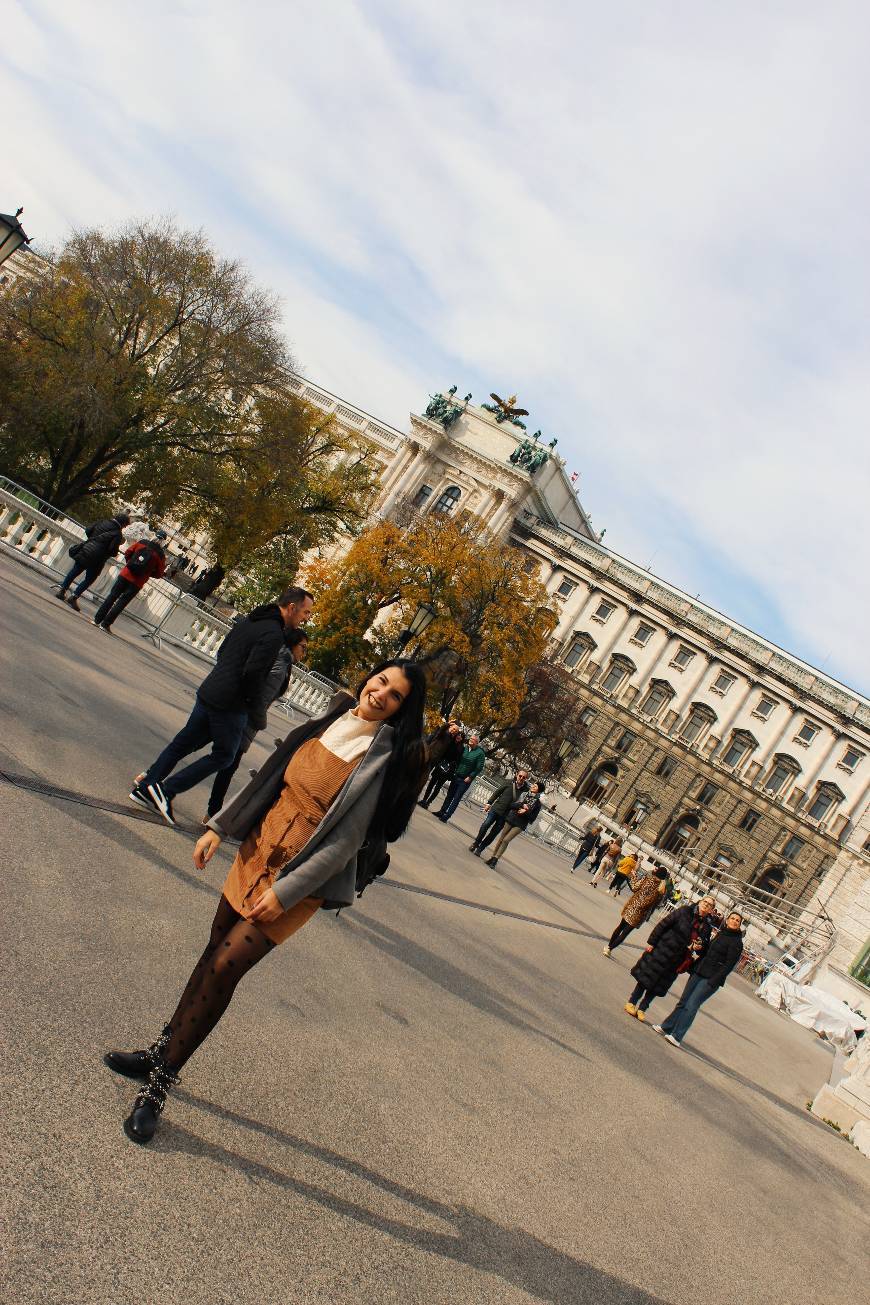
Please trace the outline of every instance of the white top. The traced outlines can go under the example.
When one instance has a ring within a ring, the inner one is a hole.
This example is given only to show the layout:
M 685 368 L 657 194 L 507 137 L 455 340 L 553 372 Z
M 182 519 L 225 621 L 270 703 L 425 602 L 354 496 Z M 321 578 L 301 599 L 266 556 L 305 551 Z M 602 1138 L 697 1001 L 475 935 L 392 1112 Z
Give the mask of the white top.
M 367 722 L 358 717 L 352 708 L 330 725 L 318 739 L 332 754 L 346 762 L 354 761 L 367 751 L 379 727 L 379 722 Z

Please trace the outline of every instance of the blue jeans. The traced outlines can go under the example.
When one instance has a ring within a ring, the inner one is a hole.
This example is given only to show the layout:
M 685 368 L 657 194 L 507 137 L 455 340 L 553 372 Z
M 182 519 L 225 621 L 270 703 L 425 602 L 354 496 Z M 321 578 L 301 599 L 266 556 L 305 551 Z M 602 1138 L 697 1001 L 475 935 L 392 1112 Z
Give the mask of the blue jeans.
M 238 752 L 247 718 L 247 712 L 222 711 L 209 707 L 197 697 L 192 711 L 187 723 L 152 764 L 141 783 L 145 785 L 159 783 L 170 798 L 193 787 L 203 779 L 232 765 Z M 208 743 L 212 744 L 211 752 L 187 766 L 170 780 L 163 782 L 182 758 L 205 747 Z
M 475 837 L 475 843 L 480 850 L 484 849 L 493 841 L 504 825 L 506 817 L 490 810 L 485 816 Z
M 84 572 L 84 578 L 76 587 L 74 595 L 77 599 L 94 583 L 101 573 L 105 563 L 101 562 L 90 564 L 80 561 L 75 561 L 68 573 L 63 578 L 59 587 L 61 593 L 65 593 L 76 578 Z
M 690 975 L 678 1004 L 668 1017 L 662 1021 L 661 1028 L 677 1040 L 681 1042 L 692 1024 L 702 1004 L 710 998 L 717 989 L 707 980 L 697 975 Z
M 471 784 L 464 779 L 452 779 L 442 809 L 435 813 L 444 820 L 449 820 L 464 796 L 470 790 Z

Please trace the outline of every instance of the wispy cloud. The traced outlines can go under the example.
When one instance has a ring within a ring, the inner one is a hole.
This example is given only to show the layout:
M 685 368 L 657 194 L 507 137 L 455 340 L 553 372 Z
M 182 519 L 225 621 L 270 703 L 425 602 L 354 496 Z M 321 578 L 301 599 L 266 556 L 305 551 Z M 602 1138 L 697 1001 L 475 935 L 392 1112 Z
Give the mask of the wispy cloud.
M 785 0 L 727 5 L 539 3 L 379 0 L 240 7 L 227 1 L 107 5 L 12 2 L 0 65 L 20 125 L 11 142 L 5 205 L 25 202 L 30 230 L 47 241 L 61 238 L 67 226 L 167 211 L 206 230 L 284 295 L 289 336 L 309 374 L 398 425 L 434 385 L 517 390 L 581 476 L 582 496 L 609 543 L 850 682 L 865 683 L 870 634 L 867 454 L 870 237 L 866 225 L 870 184 L 864 126 L 870 106 L 864 62 L 870 19 L 865 4 Z

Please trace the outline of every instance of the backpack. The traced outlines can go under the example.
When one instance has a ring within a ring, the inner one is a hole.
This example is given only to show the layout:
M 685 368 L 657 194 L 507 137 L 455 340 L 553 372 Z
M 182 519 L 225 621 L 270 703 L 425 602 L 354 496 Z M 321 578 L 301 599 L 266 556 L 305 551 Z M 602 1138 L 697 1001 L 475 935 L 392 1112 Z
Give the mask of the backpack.
M 126 567 L 133 576 L 140 577 L 147 575 L 153 552 L 151 542 L 144 542 L 126 561 Z

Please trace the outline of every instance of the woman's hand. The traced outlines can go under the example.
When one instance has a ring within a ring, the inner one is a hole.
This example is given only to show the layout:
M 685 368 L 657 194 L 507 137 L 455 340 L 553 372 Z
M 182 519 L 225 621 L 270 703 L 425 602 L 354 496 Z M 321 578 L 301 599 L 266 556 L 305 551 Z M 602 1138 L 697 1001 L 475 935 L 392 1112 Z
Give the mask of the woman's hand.
M 207 830 L 196 843 L 193 854 L 193 861 L 196 868 L 202 870 L 211 859 L 222 841 L 221 836 L 212 830 Z
M 278 919 L 283 913 L 285 909 L 277 898 L 273 889 L 269 888 L 257 900 L 252 907 L 248 918 L 255 923 L 271 923 Z

